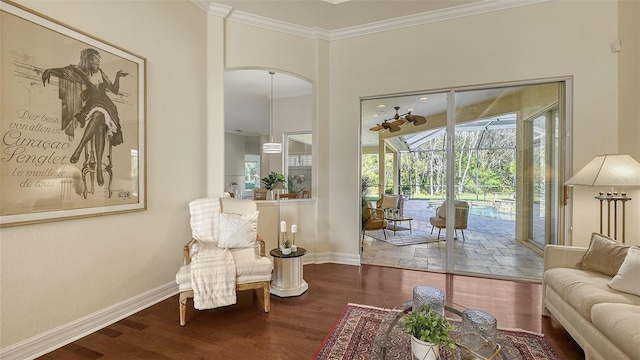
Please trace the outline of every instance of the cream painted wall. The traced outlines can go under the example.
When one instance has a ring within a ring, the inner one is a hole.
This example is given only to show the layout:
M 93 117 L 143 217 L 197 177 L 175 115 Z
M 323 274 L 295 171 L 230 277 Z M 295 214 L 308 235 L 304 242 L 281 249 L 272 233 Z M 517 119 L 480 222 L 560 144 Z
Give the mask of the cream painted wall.
M 225 27 L 225 65 L 226 69 L 241 68 L 265 68 L 287 73 L 313 81 L 316 79 L 315 68 L 315 40 L 305 38 L 234 22 L 228 20 Z
M 553 1 L 501 11 L 466 17 L 367 36 L 331 42 L 329 139 L 319 145 L 329 150 L 330 177 L 329 220 L 334 251 L 356 253 L 358 249 L 358 142 L 353 140 L 359 137 L 359 97 L 400 92 L 564 76 L 573 76 L 573 133 L 574 169 L 579 169 L 597 154 L 616 151 L 618 147 L 618 123 L 614 120 L 607 121 L 604 132 L 602 119 L 618 119 L 618 55 L 610 52 L 610 42 L 617 37 L 617 4 L 613 2 L 575 2 Z M 591 221 L 584 223 L 581 219 L 590 219 L 598 210 L 591 196 L 585 195 L 591 206 L 575 206 L 573 219 L 581 224 L 574 229 L 574 245 L 587 244 L 591 231 L 597 230 Z
M 620 139 L 619 152 L 631 154 L 636 160 L 640 161 L 640 138 L 640 65 L 640 12 L 640 1 L 619 1 L 619 38 L 623 47 L 619 54 L 619 66 L 620 70 L 619 81 L 619 104 L 620 110 L 619 119 L 620 123 L 619 134 Z M 640 214 L 635 218 L 640 218 Z
M 359 98 L 365 96 L 451 87 L 569 76 L 573 78 L 573 166 L 576 172 L 597 154 L 616 152 L 619 146 L 617 121 L 607 121 L 606 131 L 602 131 L 602 119 L 618 119 L 618 54 L 610 52 L 610 42 L 618 37 L 618 3 L 605 1 L 582 3 L 553 1 L 505 10 L 326 43 L 316 40 L 317 110 L 318 159 L 324 181 L 318 197 L 320 237 L 330 239 L 318 246 L 324 251 L 352 254 L 358 253 L 358 171 L 359 133 Z M 295 64 L 291 64 L 291 56 L 281 60 L 282 48 L 289 49 L 295 41 L 288 35 L 227 22 L 227 67 L 272 66 L 303 74 L 303 68 L 314 61 L 306 51 L 296 53 Z M 573 244 L 586 245 L 597 221 L 591 191 L 576 189 L 575 194 Z M 628 226 L 628 237 L 640 238 L 640 230 Z M 253 43 L 260 38 L 259 48 L 246 46 Z M 313 41 L 297 39 L 307 45 Z M 637 211 L 630 203 L 629 212 Z
M 240 68 L 260 68 L 273 69 L 306 79 L 319 87 L 324 86 L 324 78 L 321 82 L 317 74 L 318 41 L 254 27 L 229 21 L 225 23 L 225 65 L 227 69 Z M 318 219 L 322 217 L 317 210 L 327 198 L 325 194 L 316 194 L 314 188 L 314 200 L 296 200 L 283 206 L 282 213 L 285 220 L 298 222 L 300 233 L 300 244 L 307 249 L 309 255 L 305 258 L 305 262 L 326 262 L 326 255 L 318 256 L 319 252 L 327 252 L 332 248 L 323 235 Z M 281 141 L 283 131 L 315 130 L 318 137 L 317 109 L 312 97 L 303 96 L 298 98 L 278 99 L 274 102 L 274 140 Z M 275 202 L 258 202 L 260 213 L 259 232 L 267 243 L 267 251 L 277 244 L 275 230 L 270 230 L 268 225 L 276 220 Z M 269 169 L 282 169 L 281 159 L 279 155 L 263 155 L 263 164 L 268 164 Z M 314 162 L 326 155 L 316 152 L 324 148 L 314 146 Z M 330 170 L 326 167 L 321 171 L 322 175 L 314 174 L 314 184 L 318 184 L 317 176 L 327 176 Z M 298 109 L 302 114 L 298 116 L 290 109 Z M 353 262 L 354 257 L 350 257 L 347 261 Z M 263 167 L 263 177 L 266 171 Z
M 187 202 L 203 195 L 205 176 L 202 164 L 205 146 L 200 135 L 205 123 L 206 111 L 206 57 L 206 15 L 189 1 L 90 1 L 18 1 L 25 6 L 147 58 L 147 189 L 148 211 L 0 229 L 0 349 L 8 346 L 145 292 L 174 281 L 176 271 L 182 262 L 182 247 L 190 236 Z
M 181 247 L 190 235 L 187 204 L 191 199 L 222 191 L 224 162 L 219 155 L 224 149 L 221 127 L 224 119 L 222 70 L 226 67 L 266 67 L 301 75 L 316 83 L 314 162 L 319 166 L 317 199 L 305 201 L 303 210 L 293 210 L 291 203 L 284 207 L 286 216 L 317 231 L 314 240 L 300 239 L 300 244 L 315 254 L 358 255 L 359 224 L 358 177 L 359 97 L 371 95 L 560 76 L 574 76 L 573 119 L 574 169 L 578 170 L 598 153 L 615 152 L 638 140 L 618 136 L 618 79 L 628 70 L 609 49 L 610 42 L 618 36 L 618 11 L 617 2 L 548 2 L 333 42 L 306 39 L 222 20 L 205 14 L 188 1 L 110 2 L 20 1 L 32 8 L 148 58 L 148 211 L 135 213 L 0 229 L 0 349 L 172 281 L 181 260 Z M 586 245 L 589 233 L 597 228 L 593 194 L 588 188 L 575 191 L 574 244 Z M 262 203 L 259 231 L 269 237 L 269 225 L 274 219 L 273 203 Z M 638 221 L 626 236 L 640 237 Z M 637 215 L 640 201 L 629 203 Z M 267 248 L 275 245 L 275 233 L 269 241 Z M 96 14 L 106 21 L 96 22 Z M 603 119 L 609 119 L 603 132 Z M 628 112 L 637 117 L 637 110 Z
M 633 1 L 625 0 L 619 2 L 619 38 L 622 44 L 622 50 L 618 53 L 619 57 L 619 123 L 619 144 L 618 153 L 628 153 L 640 162 L 640 112 L 640 1 Z M 640 222 L 636 220 L 640 218 L 640 206 L 635 201 L 640 199 L 640 189 L 628 189 L 629 196 L 633 199 L 627 209 L 627 239 L 636 245 L 640 245 Z
M 206 92 L 202 94 L 205 98 L 206 110 L 206 118 L 201 135 L 206 146 L 201 168 L 206 169 L 205 184 L 206 195 L 210 197 L 218 195 L 224 190 L 224 174 L 223 169 L 224 159 L 221 155 L 224 151 L 224 132 L 219 130 L 224 128 L 224 58 L 225 50 L 224 33 L 225 23 L 222 18 L 215 16 L 207 16 L 206 25 L 206 41 L 198 56 L 207 55 L 204 59 L 206 63 Z M 179 0 L 185 2 L 189 0 Z
M 280 220 L 287 222 L 288 236 L 291 236 L 291 225 L 295 223 L 298 227 L 298 233 L 296 237 L 296 245 L 300 246 L 306 249 L 308 254 L 304 260 L 305 263 L 322 261 L 316 256 L 318 239 L 317 230 L 317 224 L 316 199 L 299 199 L 297 200 L 281 200 L 280 211 Z M 277 248 L 277 201 L 256 201 L 260 213 L 258 227 L 258 232 L 265 241 L 267 254 L 272 249 Z

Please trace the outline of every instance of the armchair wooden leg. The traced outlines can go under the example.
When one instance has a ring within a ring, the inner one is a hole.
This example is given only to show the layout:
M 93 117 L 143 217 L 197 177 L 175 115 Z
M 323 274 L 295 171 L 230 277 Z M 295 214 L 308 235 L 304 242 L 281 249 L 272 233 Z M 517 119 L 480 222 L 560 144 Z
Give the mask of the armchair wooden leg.
M 465 231 L 461 229 L 462 236 L 463 238 L 463 243 L 466 239 L 465 238 L 464 232 Z
M 271 312 L 270 311 L 270 285 L 268 282 L 263 288 L 264 296 L 263 294 L 264 300 L 264 309 L 265 313 Z
M 180 324 L 183 327 L 186 323 L 186 309 L 188 297 L 187 298 L 187 293 L 181 291 L 180 295 L 179 304 Z
M 387 239 L 386 232 L 386 228 L 383 228 L 383 232 L 385 240 Z
M 434 231 L 435 226 L 432 226 L 431 233 L 430 232 L 431 236 L 433 233 L 433 229 Z
M 437 239 L 439 240 L 440 239 L 441 229 L 442 228 L 438 228 L 438 232 Z

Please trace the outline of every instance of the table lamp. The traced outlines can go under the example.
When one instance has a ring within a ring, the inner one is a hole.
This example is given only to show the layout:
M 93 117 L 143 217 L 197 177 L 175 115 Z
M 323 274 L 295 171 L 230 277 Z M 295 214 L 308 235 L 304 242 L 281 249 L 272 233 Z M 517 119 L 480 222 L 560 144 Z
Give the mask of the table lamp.
M 613 188 L 634 187 L 640 186 L 640 164 L 634 158 L 627 154 L 612 154 L 610 155 L 598 155 L 582 169 L 564 184 L 568 186 L 611 187 L 612 191 L 605 193 L 601 191 L 595 198 L 600 201 L 600 233 L 603 233 L 603 202 L 607 200 L 607 236 L 610 236 L 611 222 L 611 202 L 614 202 L 614 238 L 617 238 L 617 203 L 621 201 L 622 207 L 622 243 L 625 243 L 625 203 L 631 200 L 624 191 L 619 192 Z

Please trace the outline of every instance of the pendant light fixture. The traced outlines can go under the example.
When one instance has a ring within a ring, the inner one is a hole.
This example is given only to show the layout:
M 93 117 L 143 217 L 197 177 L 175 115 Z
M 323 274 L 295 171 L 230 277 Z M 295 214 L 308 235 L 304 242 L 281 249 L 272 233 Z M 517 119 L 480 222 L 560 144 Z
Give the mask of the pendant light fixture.
M 271 71 L 269 73 L 271 76 L 271 85 L 270 108 L 270 142 L 264 143 L 263 146 L 263 153 L 272 154 L 280 154 L 282 151 L 282 143 L 277 143 L 273 141 L 273 85 L 273 81 L 275 73 Z

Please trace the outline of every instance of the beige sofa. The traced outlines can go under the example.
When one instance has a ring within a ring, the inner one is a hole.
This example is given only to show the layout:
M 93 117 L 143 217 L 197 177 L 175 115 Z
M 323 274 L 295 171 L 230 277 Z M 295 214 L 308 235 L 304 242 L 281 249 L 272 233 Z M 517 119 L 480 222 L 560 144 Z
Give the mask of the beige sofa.
M 584 350 L 586 359 L 614 359 L 618 360 L 629 359 L 640 360 L 640 296 L 612 289 L 608 284 L 613 276 L 596 271 L 582 269 L 581 262 L 588 249 L 583 247 L 554 246 L 550 245 L 545 248 L 544 263 L 542 312 L 546 316 L 551 315 L 557 319 Z

